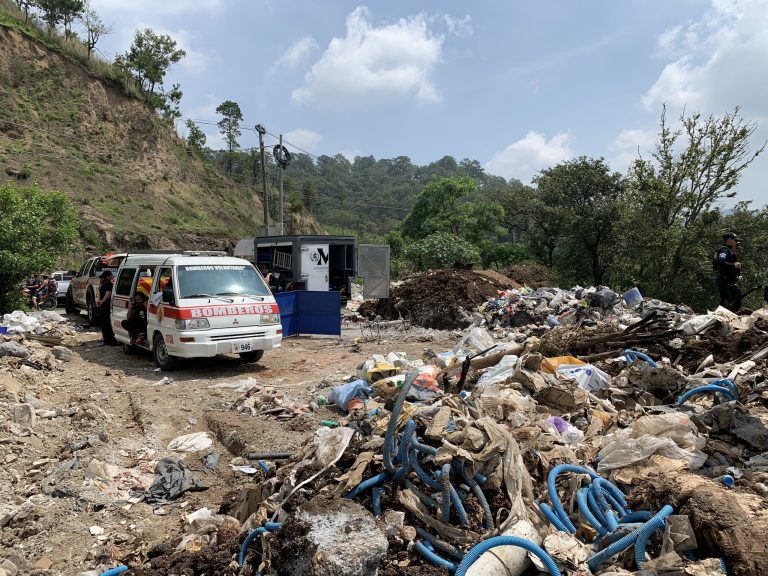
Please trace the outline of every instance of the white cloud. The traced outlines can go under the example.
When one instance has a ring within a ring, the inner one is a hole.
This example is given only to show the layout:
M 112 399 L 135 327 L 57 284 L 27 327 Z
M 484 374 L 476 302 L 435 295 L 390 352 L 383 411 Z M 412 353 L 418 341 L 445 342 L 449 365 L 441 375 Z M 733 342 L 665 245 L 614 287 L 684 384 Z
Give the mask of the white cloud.
M 690 111 L 700 110 L 705 113 L 721 113 L 740 104 L 746 116 L 753 118 L 768 118 L 768 40 L 768 0 L 713 0 L 710 9 L 696 22 L 671 28 L 662 33 L 658 40 L 660 54 L 670 59 L 653 85 L 644 96 L 643 102 L 647 109 L 657 112 L 665 102 L 676 112 L 686 106 Z
M 562 132 L 555 134 L 551 139 L 547 140 L 545 135 L 536 131 L 529 131 L 525 137 L 511 144 L 501 151 L 496 153 L 486 164 L 486 170 L 490 173 L 498 175 L 507 179 L 514 178 L 526 183 L 531 181 L 532 177 L 540 171 L 572 158 L 574 154 L 569 143 L 569 134 Z
M 295 129 L 283 135 L 285 141 L 299 148 L 313 152 L 317 149 L 317 147 L 322 140 L 322 136 L 318 133 L 307 129 Z
M 472 35 L 474 31 L 471 21 L 471 17 L 467 14 L 462 18 L 457 18 L 447 14 L 443 15 L 443 19 L 447 26 L 450 33 L 460 37 L 468 37 Z
M 625 172 L 632 162 L 640 156 L 644 158 L 648 159 L 653 151 L 655 146 L 657 134 L 656 128 L 642 128 L 626 129 L 621 131 L 610 145 L 611 155 L 608 160 L 609 165 L 615 170 Z
M 316 42 L 310 35 L 297 41 L 285 52 L 278 58 L 268 71 L 268 75 L 273 75 L 280 67 L 294 68 L 300 64 L 318 47 Z
M 182 49 L 186 52 L 186 56 L 178 63 L 180 67 L 193 74 L 199 74 L 203 72 L 208 68 L 209 60 L 209 56 L 203 51 L 193 47 L 197 36 L 184 29 L 167 32 L 161 32 L 169 35 L 176 40 L 178 47 Z M 154 30 L 160 34 L 159 29 Z
M 91 0 L 92 6 L 98 11 L 106 11 L 125 12 L 133 14 L 140 18 L 148 14 L 168 14 L 177 15 L 185 13 L 204 12 L 213 13 L 218 12 L 223 8 L 224 0 L 109 0 Z
M 393 23 L 375 26 L 370 23 L 370 12 L 364 5 L 356 8 L 346 18 L 346 36 L 333 38 L 320 58 L 305 75 L 303 86 L 293 91 L 292 98 L 297 103 L 312 103 L 324 106 L 339 106 L 370 98 L 384 99 L 393 96 L 415 96 L 420 100 L 428 102 L 440 101 L 440 96 L 432 78 L 433 69 L 441 60 L 444 37 L 432 32 L 428 25 L 428 18 L 423 14 L 401 19 Z
M 207 53 L 196 47 L 198 37 L 193 33 L 185 29 L 171 30 L 160 26 L 152 25 L 140 21 L 136 24 L 135 29 L 128 30 L 127 28 L 120 31 L 121 44 L 125 45 L 125 51 L 127 51 L 133 42 L 136 31 L 151 28 L 157 35 L 168 35 L 177 42 L 177 48 L 183 49 L 187 55 L 177 63 L 171 66 L 171 73 L 175 67 L 179 67 L 192 74 L 200 74 L 207 70 L 210 59 Z

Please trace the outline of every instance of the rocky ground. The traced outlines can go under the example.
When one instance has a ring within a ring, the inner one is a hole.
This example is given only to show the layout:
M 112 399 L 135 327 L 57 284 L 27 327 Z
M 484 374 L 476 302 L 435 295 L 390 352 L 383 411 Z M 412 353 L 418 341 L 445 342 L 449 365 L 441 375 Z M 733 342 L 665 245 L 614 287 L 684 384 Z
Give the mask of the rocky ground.
M 383 334 L 383 341 L 365 341 L 359 328 L 345 328 L 342 338 L 304 337 L 285 340 L 281 349 L 267 353 L 258 364 L 244 364 L 235 356 L 184 362 L 179 370 L 169 374 L 156 371 L 149 355 L 126 356 L 120 347 L 101 347 L 99 332 L 82 328 L 85 317 L 73 319 L 78 329 L 68 338 L 71 360 L 54 360 L 48 347 L 28 341 L 20 342 L 33 353 L 26 361 L 8 355 L 0 359 L 0 504 L 0 557 L 12 562 L 21 574 L 72 574 L 127 563 L 162 544 L 179 542 L 187 514 L 204 507 L 217 511 L 252 480 L 250 475 L 232 469 L 231 464 L 255 466 L 243 457 L 254 451 L 287 452 L 302 444 L 325 419 L 338 418 L 338 412 L 322 405 L 314 413 L 306 408 L 309 402 L 330 384 L 355 373 L 356 367 L 373 353 L 400 351 L 419 357 L 427 347 L 450 348 L 454 339 L 439 331 L 424 338 L 425 330 Z M 133 497 L 153 482 L 155 462 L 167 455 L 175 455 L 193 469 L 194 477 L 208 489 L 187 494 L 158 508 Z M 231 410 L 244 393 L 236 388 L 220 387 L 250 378 L 275 389 L 271 393 L 286 397 L 283 404 L 295 407 L 268 415 L 252 415 Z M 208 433 L 214 444 L 198 453 L 173 452 L 166 448 L 174 438 L 196 432 Z M 218 464 L 211 470 L 204 468 L 201 458 L 213 452 L 222 454 Z M 17 412 L 23 403 L 31 403 L 38 413 L 33 422 Z M 437 343 L 418 342 L 437 337 Z

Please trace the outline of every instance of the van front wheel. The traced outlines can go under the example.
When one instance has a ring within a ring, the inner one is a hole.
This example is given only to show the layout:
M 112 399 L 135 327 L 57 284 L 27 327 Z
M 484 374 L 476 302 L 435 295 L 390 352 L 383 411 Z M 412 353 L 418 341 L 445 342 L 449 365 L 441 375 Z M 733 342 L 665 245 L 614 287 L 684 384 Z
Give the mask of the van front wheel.
M 170 371 L 174 370 L 177 364 L 177 358 L 171 355 L 168 350 L 162 335 L 158 334 L 154 339 L 153 344 L 153 355 L 154 361 L 157 367 L 164 371 Z
M 257 350 L 253 351 L 241 353 L 239 355 L 242 361 L 246 363 L 253 363 L 257 362 L 262 358 L 264 354 L 264 350 Z

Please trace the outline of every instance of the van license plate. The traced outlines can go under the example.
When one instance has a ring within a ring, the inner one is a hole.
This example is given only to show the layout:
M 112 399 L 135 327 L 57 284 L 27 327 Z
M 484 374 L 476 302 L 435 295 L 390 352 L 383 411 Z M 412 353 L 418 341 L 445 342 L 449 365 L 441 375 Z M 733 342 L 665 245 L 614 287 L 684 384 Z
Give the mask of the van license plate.
M 251 342 L 247 341 L 248 342 L 240 342 L 232 344 L 232 349 L 233 353 L 237 354 L 245 352 L 249 352 L 253 350 Z

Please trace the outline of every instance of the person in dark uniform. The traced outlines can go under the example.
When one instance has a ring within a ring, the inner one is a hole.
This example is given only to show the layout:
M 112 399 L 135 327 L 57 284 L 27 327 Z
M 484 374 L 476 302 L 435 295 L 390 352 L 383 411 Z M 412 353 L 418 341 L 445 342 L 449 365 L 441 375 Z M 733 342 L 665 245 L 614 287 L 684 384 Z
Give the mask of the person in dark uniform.
M 109 346 L 117 346 L 119 344 L 115 337 L 111 322 L 110 313 L 110 309 L 113 285 L 113 275 L 111 271 L 104 271 L 100 276 L 100 281 L 99 294 L 96 303 L 100 319 L 103 339 L 102 345 Z
M 720 305 L 734 312 L 738 311 L 741 306 L 741 291 L 739 284 L 741 269 L 741 264 L 738 260 L 738 239 L 735 233 L 730 232 L 723 235 L 723 244 L 716 253 L 714 264 L 714 268 L 717 273 L 715 281 L 719 292 Z

